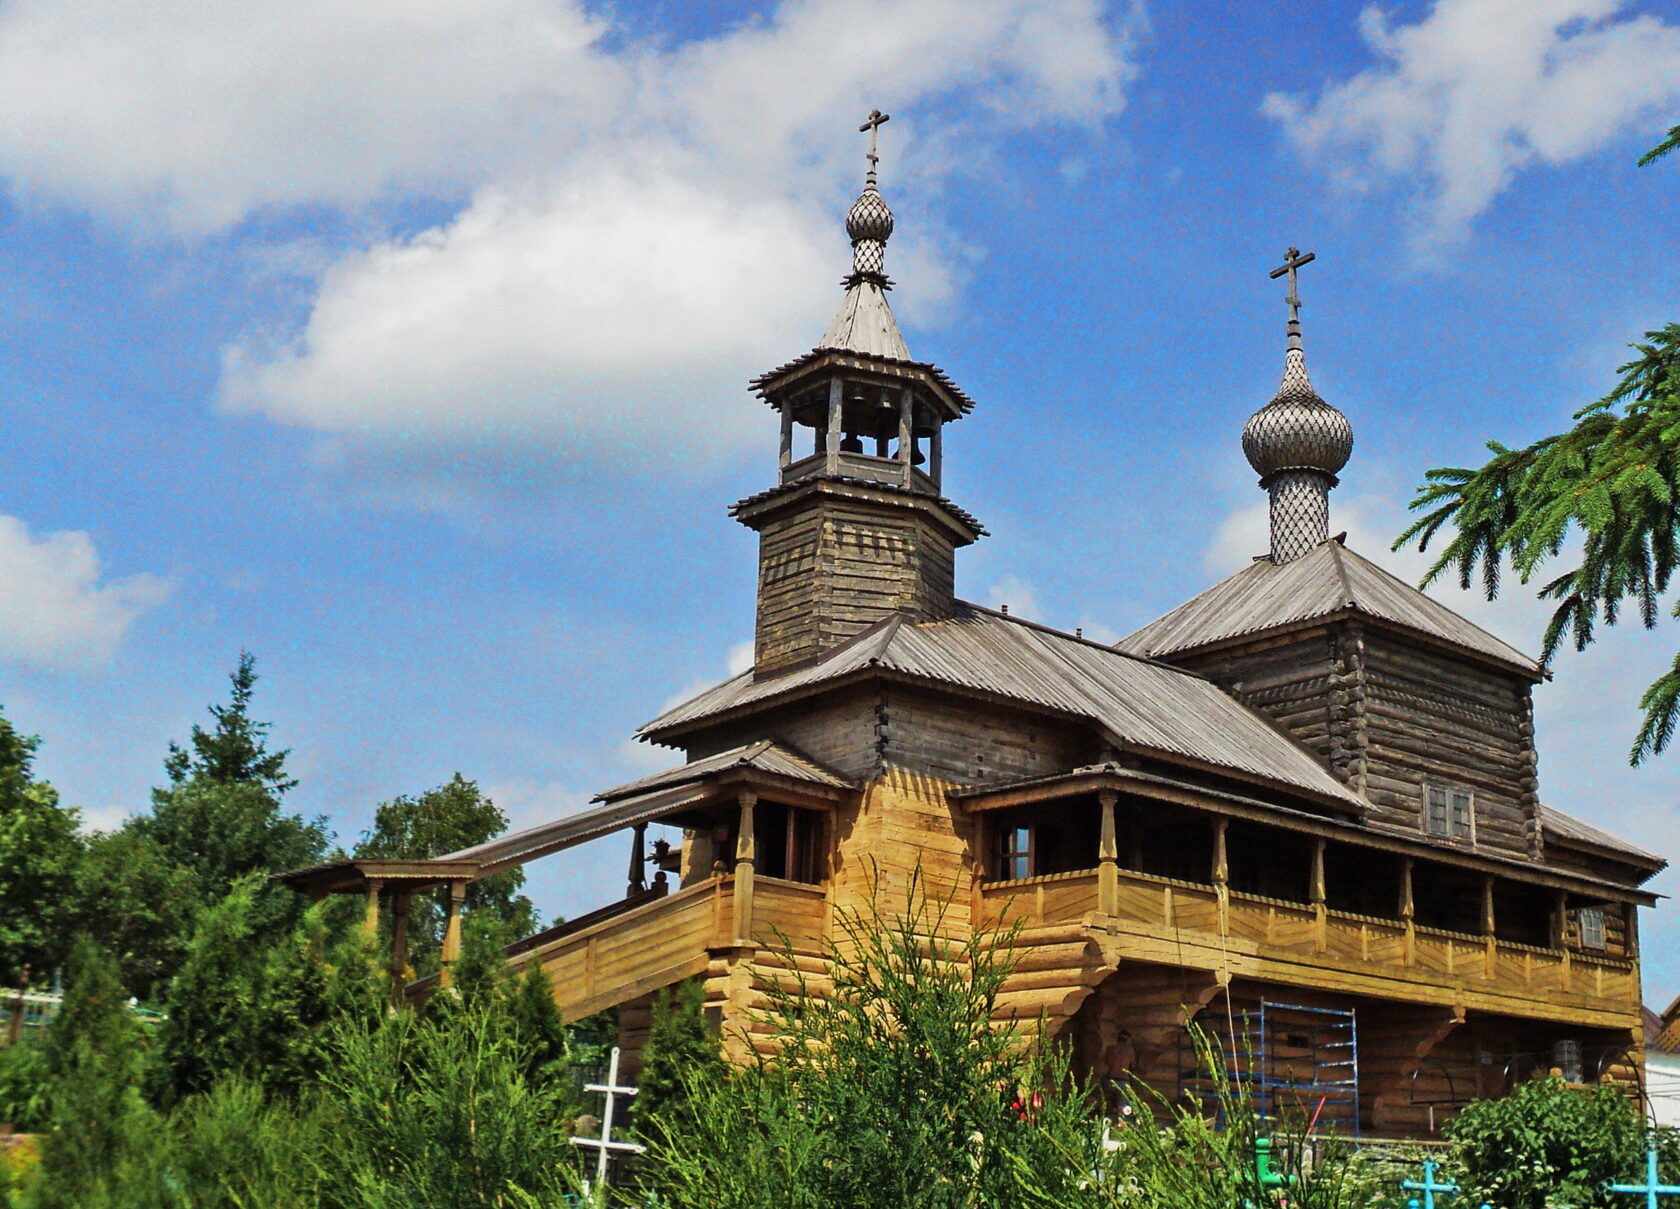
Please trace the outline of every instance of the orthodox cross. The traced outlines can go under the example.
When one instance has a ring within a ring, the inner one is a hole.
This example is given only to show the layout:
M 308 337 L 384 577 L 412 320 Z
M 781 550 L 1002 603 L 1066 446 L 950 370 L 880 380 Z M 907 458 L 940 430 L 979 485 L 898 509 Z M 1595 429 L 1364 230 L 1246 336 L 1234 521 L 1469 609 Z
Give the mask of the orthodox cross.
M 1655 1137 L 1648 1141 L 1647 1162 L 1647 1179 L 1644 1185 L 1622 1184 L 1607 1185 L 1610 1192 L 1641 1194 L 1646 1198 L 1647 1209 L 1659 1209 L 1659 1196 L 1680 1196 L 1680 1186 L 1661 1184 L 1658 1174 L 1658 1151 Z
M 880 126 L 890 120 L 890 115 L 882 113 L 879 109 L 872 109 L 868 118 L 859 128 L 859 132 L 869 132 L 870 142 L 867 158 L 869 163 L 867 179 L 872 183 L 876 177 L 876 166 L 878 161 L 877 146 L 877 133 Z
M 1437 1194 L 1442 1194 L 1444 1199 L 1460 1192 L 1458 1186 L 1450 1182 L 1439 1182 L 1434 1178 L 1438 1167 L 1437 1161 L 1425 1159 L 1422 1163 L 1423 1181 L 1401 1180 L 1400 1187 L 1405 1190 L 1423 1192 L 1423 1209 L 1435 1209 Z M 1419 1199 L 1413 1196 L 1408 1202 L 1408 1209 L 1419 1209 Z M 1296 249 L 1290 249 L 1291 259 L 1296 255 Z M 1490 1209 L 1485 1203 L 1480 1209 Z M 1274 277 L 1285 270 L 1279 270 Z M 1306 259 L 1312 259 L 1310 254 Z
M 617 1085 L 621 1049 L 615 1045 L 611 1052 L 606 1084 L 586 1084 L 584 1091 L 603 1093 L 605 1102 L 601 1126 L 601 1136 L 597 1139 L 575 1136 L 569 1139 L 576 1146 L 597 1150 L 596 1185 L 605 1188 L 609 1159 L 613 1152 L 643 1153 L 646 1147 L 633 1143 L 615 1140 L 612 1137 L 617 1096 L 636 1096 L 638 1088 Z
M 1316 253 L 1309 253 L 1302 255 L 1296 247 L 1288 247 L 1286 254 L 1286 260 L 1284 265 L 1272 271 L 1269 275 L 1272 279 L 1288 274 L 1289 291 L 1286 300 L 1291 312 L 1290 317 L 1292 322 L 1298 322 L 1300 302 L 1297 290 L 1297 269 L 1316 259 Z

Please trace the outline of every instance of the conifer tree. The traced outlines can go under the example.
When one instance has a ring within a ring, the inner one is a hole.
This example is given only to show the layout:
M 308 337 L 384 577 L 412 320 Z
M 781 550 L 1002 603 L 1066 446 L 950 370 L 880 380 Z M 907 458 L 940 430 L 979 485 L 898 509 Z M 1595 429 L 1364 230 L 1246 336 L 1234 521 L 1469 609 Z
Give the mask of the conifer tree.
M 38 976 L 46 976 L 66 957 L 73 912 L 73 889 L 84 845 L 77 833 L 79 814 L 60 805 L 55 788 L 33 777 L 33 762 L 39 739 L 19 734 L 9 721 L 0 715 L 0 985 L 16 983 L 26 965 Z
M 1426 585 L 1450 570 L 1464 589 L 1478 584 L 1490 599 L 1497 595 L 1507 566 L 1525 584 L 1580 539 L 1579 554 L 1570 566 L 1540 583 L 1539 597 L 1557 602 L 1543 638 L 1543 659 L 1549 662 L 1566 642 L 1582 651 L 1594 640 L 1596 624 L 1614 625 L 1629 610 L 1648 628 L 1655 628 L 1664 614 L 1680 618 L 1680 603 L 1664 604 L 1680 559 L 1680 323 L 1668 323 L 1631 345 L 1638 356 L 1619 368 L 1620 378 L 1607 395 L 1576 412 L 1573 428 L 1516 449 L 1489 441 L 1492 458 L 1481 467 L 1430 469 L 1410 508 L 1423 514 L 1395 543 L 1395 549 L 1415 541 L 1421 550 L 1443 531 L 1452 534 L 1425 578 Z M 1634 765 L 1666 748 L 1680 719 L 1680 654 L 1646 690 L 1639 701 L 1645 717 L 1629 754 Z M 1652 163 L 1680 145 L 1680 126 L 1639 161 Z
M 723 1079 L 727 1072 L 718 1036 L 703 1016 L 704 984 L 698 979 L 690 979 L 655 995 L 651 1029 L 643 1053 L 643 1064 L 634 1109 L 638 1129 L 648 1130 L 663 1120 L 673 1126 L 690 1105 L 690 1090 Z

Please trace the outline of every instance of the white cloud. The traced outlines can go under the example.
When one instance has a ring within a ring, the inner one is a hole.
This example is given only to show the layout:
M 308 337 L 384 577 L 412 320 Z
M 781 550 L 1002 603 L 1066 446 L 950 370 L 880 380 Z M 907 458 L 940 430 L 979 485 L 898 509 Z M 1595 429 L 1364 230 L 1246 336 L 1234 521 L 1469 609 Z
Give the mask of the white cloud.
M 939 220 L 942 186 L 981 169 L 1000 136 L 1025 128 L 1096 124 L 1120 111 L 1142 12 L 1093 0 L 793 0 L 714 35 L 665 47 L 627 37 L 580 0 L 378 0 L 351 10 L 319 0 L 129 5 L 113 0 L 22 0 L 0 9 L 0 167 L 14 190 L 179 236 L 224 232 L 249 217 L 317 205 L 351 215 L 371 236 L 320 273 L 308 318 L 296 330 L 248 334 L 226 349 L 221 402 L 322 434 L 322 465 L 431 468 L 417 492 L 379 483 L 389 498 L 419 503 L 524 464 L 596 465 L 634 445 L 661 468 L 709 466 L 763 429 L 744 379 L 810 347 L 839 296 L 827 289 L 848 265 L 838 214 L 862 170 L 862 138 L 847 128 L 871 102 L 896 113 L 887 133 L 885 191 L 915 197 L 919 216 L 888 253 L 903 307 L 927 313 L 949 297 L 963 250 Z M 399 233 L 403 204 L 448 205 L 452 216 L 418 233 Z M 260 226 L 243 229 L 242 244 L 270 272 L 287 260 L 263 256 Z
M 1357 190 L 1393 182 L 1416 192 L 1419 214 L 1412 237 L 1419 259 L 1430 260 L 1466 236 L 1470 225 L 1522 171 L 1537 165 L 1558 166 L 1586 157 L 1643 125 L 1652 142 L 1667 122 L 1656 121 L 1680 96 L 1680 28 L 1651 15 L 1627 14 L 1625 0 L 1440 0 L 1414 25 L 1394 26 L 1382 8 L 1370 7 L 1361 13 L 1360 29 L 1378 62 L 1347 80 L 1327 84 L 1315 99 L 1274 92 L 1263 105 L 1307 158 L 1324 166 L 1341 185 Z
M 0 108 L 8 115 L 0 142 L 0 168 L 15 187 L 115 217 L 156 222 L 179 234 L 200 234 L 225 227 L 262 208 L 300 204 L 361 206 L 405 187 L 456 194 L 482 174 L 514 161 L 563 124 L 573 129 L 632 85 L 633 58 L 610 60 L 592 48 L 605 28 L 571 0 L 372 0 L 346 5 L 326 0 L 234 0 L 208 5 L 190 0 L 14 0 L 0 11 Z
M 78 531 L 57 532 L 34 537 L 22 520 L 0 515 L 0 660 L 42 670 L 85 670 L 110 662 L 136 618 L 168 598 L 169 584 L 154 574 L 140 574 L 101 583 L 100 557 L 89 535 Z
M 986 601 L 990 607 L 1004 609 L 1017 616 L 1035 620 L 1039 614 L 1039 601 L 1037 591 L 1033 584 L 1017 574 L 1007 574 L 996 581 L 986 590 Z

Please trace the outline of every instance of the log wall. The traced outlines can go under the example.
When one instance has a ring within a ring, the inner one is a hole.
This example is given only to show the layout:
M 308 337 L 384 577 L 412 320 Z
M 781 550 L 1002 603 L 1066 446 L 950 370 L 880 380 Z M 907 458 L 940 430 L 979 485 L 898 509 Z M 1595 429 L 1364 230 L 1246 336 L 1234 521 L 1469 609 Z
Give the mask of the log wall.
M 823 498 L 765 523 L 761 530 L 755 661 L 758 668 L 774 668 L 827 650 L 896 611 L 907 610 L 921 617 L 948 614 L 954 595 L 954 543 L 950 533 L 914 510 L 873 506 L 861 501 Z

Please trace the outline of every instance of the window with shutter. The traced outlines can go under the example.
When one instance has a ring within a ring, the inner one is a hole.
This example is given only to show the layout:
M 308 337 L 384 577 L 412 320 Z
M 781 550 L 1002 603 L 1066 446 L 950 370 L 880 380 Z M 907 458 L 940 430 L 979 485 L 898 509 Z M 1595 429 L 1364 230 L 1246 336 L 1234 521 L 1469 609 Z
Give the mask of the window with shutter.
M 1425 818 L 1425 830 L 1429 835 L 1447 837 L 1450 833 L 1448 807 L 1448 795 L 1446 790 L 1430 786 L 1427 791 L 1427 808 Z
M 1475 840 L 1474 796 L 1470 791 L 1449 787 L 1428 785 L 1424 792 L 1423 829 L 1426 835 L 1472 845 Z
M 1453 839 L 1469 842 L 1473 840 L 1473 810 L 1472 797 L 1468 792 L 1452 791 L 1451 796 L 1451 835 Z

